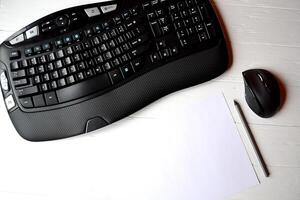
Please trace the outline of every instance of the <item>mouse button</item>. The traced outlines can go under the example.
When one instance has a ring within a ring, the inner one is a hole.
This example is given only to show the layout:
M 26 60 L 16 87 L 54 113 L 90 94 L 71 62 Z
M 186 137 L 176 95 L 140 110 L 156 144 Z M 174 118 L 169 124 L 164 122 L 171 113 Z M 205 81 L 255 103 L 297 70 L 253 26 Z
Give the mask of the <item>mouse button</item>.
M 85 131 L 86 133 L 94 131 L 108 125 L 108 124 L 103 118 L 99 117 L 94 117 L 96 118 L 89 119 L 86 124 L 86 128 Z
M 261 115 L 263 112 L 263 110 L 255 95 L 252 91 L 251 88 L 249 88 L 245 83 L 245 98 L 247 103 L 253 112 L 257 113 L 255 114 Z

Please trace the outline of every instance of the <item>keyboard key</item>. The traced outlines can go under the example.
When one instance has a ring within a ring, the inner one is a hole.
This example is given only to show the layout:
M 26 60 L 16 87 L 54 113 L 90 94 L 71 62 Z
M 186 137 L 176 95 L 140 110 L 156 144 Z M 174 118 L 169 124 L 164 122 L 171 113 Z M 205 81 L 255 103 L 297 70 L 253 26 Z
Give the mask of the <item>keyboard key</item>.
M 59 60 L 55 62 L 56 69 L 59 69 L 63 67 L 63 64 L 61 60 Z
M 54 66 L 53 63 L 48 63 L 50 64 L 46 64 L 46 70 L 49 71 L 53 71 L 54 70 Z
M 34 76 L 36 73 L 35 69 L 36 68 L 32 67 L 28 69 L 28 75 L 30 76 Z
M 66 44 L 67 45 L 72 43 L 72 37 L 70 36 L 66 36 L 63 38 L 64 44 Z
M 37 65 L 38 63 L 36 58 L 34 57 L 35 58 L 31 58 L 30 61 L 31 65 Z
M 55 71 L 51 73 L 52 80 L 53 79 L 58 79 L 59 78 L 59 74 L 58 71 Z
M 38 75 L 33 78 L 34 84 L 38 84 L 42 82 L 41 81 L 40 75 Z
M 25 54 L 25 56 L 30 56 L 34 53 L 33 52 L 32 48 L 26 48 L 24 52 Z
M 133 66 L 134 71 L 138 71 L 142 69 L 143 63 L 143 59 L 142 58 L 138 58 L 134 60 L 131 62 L 132 68 Z
M 70 55 L 73 54 L 73 51 L 71 47 L 68 47 L 65 51 L 66 55 Z
M 78 80 L 80 81 L 85 79 L 83 78 L 85 78 L 83 73 L 81 72 L 80 72 L 76 75 L 77 79 Z
M 64 57 L 64 53 L 63 50 L 59 50 L 56 54 L 57 58 L 63 58 Z
M 156 52 L 157 53 L 155 53 L 151 55 L 150 56 L 151 61 L 152 63 L 156 63 L 160 61 L 161 59 L 160 55 Z
M 57 87 L 57 82 L 55 81 L 51 81 L 49 85 L 50 85 L 50 89 L 54 90 L 57 89 L 58 85 Z
M 94 72 L 93 69 L 90 69 L 86 71 L 85 74 L 87 78 L 89 78 L 93 76 L 94 76 Z
M 77 42 L 79 42 L 81 40 L 81 36 L 80 33 L 75 33 L 74 35 L 73 33 L 72 39 Z
M 50 51 L 51 49 L 51 45 L 48 43 L 46 43 L 42 45 L 42 50 L 45 51 Z
M 54 53 L 50 53 L 48 56 L 48 60 L 50 61 L 54 61 L 56 58 Z
M 62 68 L 64 69 L 59 70 L 59 73 L 60 77 L 63 77 L 68 75 L 67 69 L 66 68 Z
M 13 51 L 12 53 L 11 51 L 9 58 L 10 56 L 10 60 L 18 59 L 22 56 L 21 55 L 20 51 Z
M 58 100 L 61 103 L 67 102 L 76 99 L 92 94 L 97 93 L 95 92 L 101 91 L 111 86 L 109 76 L 108 78 L 107 74 L 103 74 L 95 77 L 86 81 L 70 86 L 66 88 L 57 90 L 57 94 Z
M 19 68 L 19 63 L 18 62 L 15 62 L 11 63 L 10 67 L 11 65 L 11 69 L 12 71 L 20 69 Z
M 158 37 L 162 35 L 161 29 L 159 23 L 156 21 L 152 22 L 150 24 L 153 35 L 153 36 L 157 38 Z
M 76 73 L 77 70 L 76 69 L 75 65 L 73 65 L 69 67 L 69 72 L 72 73 Z
M 47 107 L 48 106 L 54 105 L 59 103 L 58 102 L 55 92 L 51 92 L 44 94 L 44 95 Z
M 59 48 L 63 46 L 63 41 L 60 39 L 55 41 L 55 45 L 58 49 Z
M 45 72 L 45 69 L 43 65 L 41 65 L 37 67 L 37 72 L 40 73 L 40 74 Z
M 42 47 L 40 46 L 37 46 L 33 47 L 33 52 L 36 54 L 38 54 L 42 52 Z
M 17 90 L 17 96 L 21 97 L 26 96 L 32 95 L 38 93 L 38 88 L 37 86 L 34 86 L 30 87 L 24 88 Z
M 110 77 L 112 84 L 116 84 L 122 81 L 123 79 L 123 77 L 121 71 L 118 69 L 111 71 L 108 73 Z
M 25 78 L 26 79 L 21 79 L 14 81 L 15 88 L 16 87 L 24 86 L 28 84 L 28 80 Z
M 58 80 L 58 85 L 59 87 L 63 87 L 66 86 L 66 82 L 64 78 Z
M 21 104 L 24 108 L 33 108 L 33 103 L 31 97 L 28 97 L 24 98 L 20 98 L 19 100 Z
M 26 74 L 25 70 L 20 70 L 12 72 L 12 77 L 13 79 L 17 79 L 22 78 L 26 76 Z
M 120 68 L 122 73 L 125 78 L 127 78 L 133 75 L 134 73 L 134 72 L 131 66 L 130 65 L 126 65 L 124 66 L 123 66 Z
M 44 96 L 42 95 L 37 95 L 32 97 L 33 101 L 34 107 L 42 107 L 46 105 L 45 103 Z
M 23 68 L 25 68 L 29 66 L 28 62 L 29 61 L 25 59 L 21 61 L 21 64 Z
M 40 87 L 43 92 L 47 92 L 48 90 L 49 89 L 47 84 L 45 83 L 43 83 L 43 85 L 42 83 Z
M 69 85 L 75 83 L 75 78 L 72 74 L 70 77 L 69 75 L 66 79 L 67 84 Z
M 45 64 L 47 61 L 46 56 L 44 54 L 43 56 L 39 57 L 39 63 Z

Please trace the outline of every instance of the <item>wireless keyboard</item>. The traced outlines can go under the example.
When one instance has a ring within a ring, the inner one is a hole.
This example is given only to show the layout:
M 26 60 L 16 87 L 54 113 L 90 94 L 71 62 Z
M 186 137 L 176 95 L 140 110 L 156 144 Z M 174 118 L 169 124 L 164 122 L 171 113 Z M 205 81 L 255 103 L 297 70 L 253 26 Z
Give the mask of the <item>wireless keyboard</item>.
M 228 63 L 228 56 L 223 34 L 217 18 L 209 1 L 205 0 L 140 0 L 136 1 L 120 0 L 86 5 L 70 8 L 54 13 L 36 21 L 11 36 L 0 47 L 0 72 L 2 94 L 10 117 L 18 133 L 24 138 L 31 141 L 41 141 L 59 139 L 86 133 L 105 126 L 123 118 L 144 107 L 154 101 L 172 92 L 210 80 L 221 74 L 226 70 Z

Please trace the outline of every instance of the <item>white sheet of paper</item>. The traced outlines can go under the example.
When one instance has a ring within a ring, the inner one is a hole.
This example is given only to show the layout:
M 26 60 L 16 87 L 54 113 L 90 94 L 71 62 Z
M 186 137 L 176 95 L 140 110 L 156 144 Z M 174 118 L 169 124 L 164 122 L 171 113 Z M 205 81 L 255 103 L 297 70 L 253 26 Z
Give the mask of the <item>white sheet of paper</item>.
M 196 200 L 200 199 L 219 200 L 223 199 L 227 196 L 241 191 L 249 187 L 259 184 L 257 177 L 244 146 L 223 95 L 218 95 L 202 100 L 195 99 L 185 104 L 178 105 L 171 107 L 166 115 L 161 117 L 161 121 L 165 123 L 165 131 L 169 136 L 168 149 L 177 153 L 167 155 L 173 164 L 169 165 L 173 172 L 176 181 L 168 183 L 174 187 L 176 195 L 169 199 L 183 199 Z
M 164 111 L 155 118 L 128 118 L 94 133 L 60 141 L 37 143 L 32 143 L 21 140 L 19 136 L 2 138 L 0 142 L 0 155 L 1 159 L 0 172 L 0 199 L 19 200 L 58 200 L 67 199 L 80 200 L 84 199 L 91 200 L 195 200 L 203 199 L 208 200 L 220 200 L 231 194 L 241 191 L 258 183 L 256 176 L 222 94 L 204 100 L 198 99 L 188 100 L 179 105 L 173 104 L 169 107 L 168 112 Z M 159 103 L 166 104 L 171 100 L 167 98 Z M 175 94 L 170 98 L 176 98 Z

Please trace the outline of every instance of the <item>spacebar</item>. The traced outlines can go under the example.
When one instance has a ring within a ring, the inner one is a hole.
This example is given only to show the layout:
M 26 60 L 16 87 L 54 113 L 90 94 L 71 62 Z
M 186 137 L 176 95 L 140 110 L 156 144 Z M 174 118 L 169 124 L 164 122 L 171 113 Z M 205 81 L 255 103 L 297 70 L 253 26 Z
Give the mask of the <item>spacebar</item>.
M 107 74 L 103 74 L 92 79 L 87 80 L 83 82 L 67 87 L 63 89 L 57 90 L 57 96 L 59 103 L 63 103 L 69 101 L 83 97 L 91 94 L 105 89 L 112 85 L 109 78 Z

